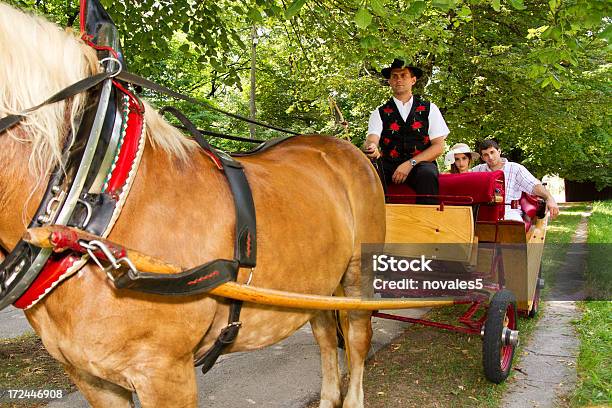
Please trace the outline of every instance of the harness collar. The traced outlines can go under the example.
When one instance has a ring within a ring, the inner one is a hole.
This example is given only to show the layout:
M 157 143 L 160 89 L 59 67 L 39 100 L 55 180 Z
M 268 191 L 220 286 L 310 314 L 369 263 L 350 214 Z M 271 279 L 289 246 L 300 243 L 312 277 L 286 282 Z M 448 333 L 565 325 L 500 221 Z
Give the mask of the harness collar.
M 53 224 L 75 226 L 97 235 L 107 236 L 118 217 L 131 186 L 144 148 L 144 114 L 141 103 L 127 90 L 125 85 L 113 79 L 119 71 L 117 65 L 125 66 L 120 53 L 112 50 L 120 49 L 117 31 L 106 12 L 90 11 L 99 7 L 99 3 L 94 1 L 87 4 L 87 22 L 81 21 L 81 27 L 87 27 L 87 41 L 94 41 L 105 72 L 78 82 L 48 99 L 43 104 L 52 103 L 83 91 L 101 82 L 90 94 L 88 100 L 98 101 L 89 104 L 81 119 L 74 143 L 62 153 L 62 163 L 53 172 L 42 200 L 29 227 L 35 227 Z M 48 249 L 37 248 L 20 241 L 0 265 L 0 310 L 14 302 L 17 307 L 30 308 L 60 282 L 80 269 L 86 262 L 86 258 L 74 255 L 58 256 Z M 18 115 L 2 119 L 3 125 L 12 126 L 23 118 Z

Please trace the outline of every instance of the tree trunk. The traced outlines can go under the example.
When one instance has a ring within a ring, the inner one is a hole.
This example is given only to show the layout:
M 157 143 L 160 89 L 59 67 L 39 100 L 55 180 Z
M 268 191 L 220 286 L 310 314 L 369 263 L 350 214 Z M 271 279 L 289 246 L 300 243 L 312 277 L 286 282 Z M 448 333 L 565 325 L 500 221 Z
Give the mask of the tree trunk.
M 255 120 L 256 114 L 255 96 L 256 82 L 255 74 L 256 64 L 256 44 L 257 46 L 256 37 L 257 32 L 255 24 L 254 26 L 253 24 L 251 34 L 251 46 L 252 44 L 251 52 L 250 85 L 250 118 Z M 255 125 L 250 123 L 250 138 L 253 139 L 255 138 Z

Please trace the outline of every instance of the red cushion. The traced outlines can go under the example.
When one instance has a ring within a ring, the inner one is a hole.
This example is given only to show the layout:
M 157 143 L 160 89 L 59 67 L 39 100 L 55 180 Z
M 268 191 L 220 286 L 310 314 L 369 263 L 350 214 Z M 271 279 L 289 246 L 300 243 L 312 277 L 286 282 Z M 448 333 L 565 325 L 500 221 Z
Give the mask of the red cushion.
M 503 171 L 499 170 L 494 172 L 480 172 L 457 174 L 439 174 L 439 194 L 446 197 L 445 201 L 458 201 L 465 202 L 465 197 L 470 197 L 472 202 L 476 204 L 487 203 L 491 203 L 494 201 L 496 192 L 503 195 L 503 190 L 499 187 L 503 186 L 504 178 Z M 387 187 L 387 198 L 391 200 L 401 200 L 403 195 L 415 196 L 414 190 L 406 184 L 389 184 Z
M 391 184 L 387 185 L 387 189 L 385 197 L 385 201 L 388 203 L 399 204 L 414 204 L 416 197 L 416 192 L 408 185 L 403 183 L 401 184 Z
M 440 190 L 440 195 L 455 196 L 463 196 L 467 195 L 472 198 L 474 204 L 486 204 L 494 202 L 496 193 L 503 195 L 503 191 L 504 175 L 503 171 L 499 170 L 494 172 L 478 172 L 458 174 L 442 174 L 439 176 Z
M 530 219 L 534 219 L 537 215 L 538 211 L 542 204 L 542 200 L 537 196 L 529 194 L 523 192 L 521 197 L 519 201 L 521 208 L 524 212 Z
M 531 225 L 537 217 L 542 217 L 545 213 L 545 201 L 541 198 L 535 195 L 528 194 L 523 192 L 519 202 L 521 208 L 527 216 L 525 222 L 526 231 L 528 231 Z
M 478 213 L 478 221 L 496 221 L 504 218 L 505 211 L 504 200 L 505 196 L 504 185 L 504 172 L 499 170 L 494 172 L 480 172 L 457 174 L 439 174 L 440 189 L 439 187 L 440 200 L 447 205 L 458 205 L 481 204 Z M 416 194 L 412 188 L 406 184 L 391 184 L 387 186 L 386 203 L 403 204 L 415 204 Z M 495 193 L 502 196 L 502 202 L 495 203 Z

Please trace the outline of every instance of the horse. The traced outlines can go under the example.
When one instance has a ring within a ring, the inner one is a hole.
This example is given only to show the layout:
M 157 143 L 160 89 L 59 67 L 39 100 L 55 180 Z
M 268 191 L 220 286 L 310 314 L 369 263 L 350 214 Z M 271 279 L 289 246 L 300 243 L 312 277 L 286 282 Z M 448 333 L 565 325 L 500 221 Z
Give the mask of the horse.
M 50 354 L 58 360 L 92 407 L 129 407 L 135 392 L 143 407 L 197 407 L 194 360 L 210 348 L 228 320 L 229 300 L 209 295 L 165 296 L 115 288 L 101 269 L 90 262 L 24 313 Z M 371 285 L 367 274 L 361 271 L 361 243 L 385 241 L 385 214 L 383 191 L 373 166 L 353 144 L 331 137 L 302 134 L 255 155 L 239 158 L 251 187 L 256 212 L 258 260 L 250 285 L 309 294 L 331 295 L 340 289 L 348 296 L 363 296 Z M 145 103 L 146 145 L 129 197 L 108 239 L 177 265 L 192 267 L 217 258 L 232 259 L 236 219 L 232 194 L 225 178 L 193 141 L 165 121 L 151 106 Z M 71 33 L 46 20 L 0 3 L 0 47 L 3 51 L 0 67 L 0 117 L 24 110 L 70 84 L 100 71 L 95 52 Z M 7 253 L 17 244 L 41 199 L 51 170 L 60 162 L 62 149 L 89 100 L 83 94 L 28 114 L 27 119 L 0 135 L 0 248 Z M 253 350 L 276 343 L 309 322 L 320 349 L 322 372 L 320 407 L 363 407 L 363 366 L 372 336 L 370 311 L 349 311 L 345 346 L 350 356 L 348 389 L 342 397 L 337 357 L 337 322 L 333 311 L 299 310 L 245 303 L 240 318 L 243 325 L 234 343 L 225 352 Z M 236 281 L 246 283 L 250 271 L 241 267 Z

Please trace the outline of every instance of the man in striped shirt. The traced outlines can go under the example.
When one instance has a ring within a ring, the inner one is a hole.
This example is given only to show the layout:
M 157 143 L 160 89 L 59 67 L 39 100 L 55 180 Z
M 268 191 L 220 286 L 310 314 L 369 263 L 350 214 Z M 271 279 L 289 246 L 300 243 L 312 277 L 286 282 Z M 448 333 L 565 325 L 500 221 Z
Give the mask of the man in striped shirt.
M 548 190 L 523 166 L 517 163 L 511 162 L 504 158 L 501 158 L 499 145 L 493 140 L 489 139 L 482 142 L 479 147 L 480 158 L 487 163 L 475 166 L 471 171 L 476 172 L 503 170 L 505 178 L 505 220 L 523 221 L 521 208 L 513 208 L 512 202 L 520 199 L 523 192 L 541 197 L 546 200 L 546 205 L 551 217 L 554 218 L 558 215 L 559 211 L 558 205 Z

